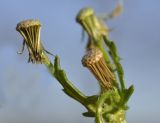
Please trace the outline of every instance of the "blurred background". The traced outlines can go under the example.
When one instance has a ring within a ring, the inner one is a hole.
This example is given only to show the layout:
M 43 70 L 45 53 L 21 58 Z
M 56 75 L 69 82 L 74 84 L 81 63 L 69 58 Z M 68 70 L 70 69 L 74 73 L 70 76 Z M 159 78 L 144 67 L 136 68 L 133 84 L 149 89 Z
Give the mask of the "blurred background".
M 41 20 L 42 25 L 41 38 L 46 49 L 52 53 L 60 55 L 61 61 L 61 66 L 65 69 L 69 79 L 71 81 L 82 91 L 87 95 L 92 95 L 98 93 L 98 87 L 96 79 L 91 75 L 87 69 L 82 67 L 81 63 L 81 59 L 84 54 L 84 48 L 87 40 L 81 41 L 81 36 L 82 28 L 75 22 L 75 18 L 80 9 L 87 6 L 93 7 L 97 13 L 110 12 L 117 4 L 119 0 L 67 0 L 69 1 L 61 0 L 0 0 L 0 13 L 1 17 L 0 22 L 0 123 L 65 123 L 93 123 L 94 119 L 83 117 L 81 114 L 86 111 L 84 107 L 63 93 L 61 85 L 56 80 L 51 77 L 44 65 L 35 65 L 27 63 L 28 57 L 27 49 L 22 55 L 17 55 L 17 51 L 21 48 L 23 39 L 19 33 L 15 29 L 17 23 L 23 20 L 32 18 Z M 160 26 L 160 15 L 158 14 L 160 10 L 160 0 L 126 0 L 124 4 L 124 10 L 120 17 L 107 22 L 110 28 L 113 29 L 110 36 L 116 43 L 121 57 L 125 73 L 126 86 L 135 85 L 135 91 L 129 103 L 130 109 L 127 113 L 127 119 L 128 123 L 160 123 L 159 113 L 160 115 L 160 88 L 160 64 L 160 36 L 159 32 Z

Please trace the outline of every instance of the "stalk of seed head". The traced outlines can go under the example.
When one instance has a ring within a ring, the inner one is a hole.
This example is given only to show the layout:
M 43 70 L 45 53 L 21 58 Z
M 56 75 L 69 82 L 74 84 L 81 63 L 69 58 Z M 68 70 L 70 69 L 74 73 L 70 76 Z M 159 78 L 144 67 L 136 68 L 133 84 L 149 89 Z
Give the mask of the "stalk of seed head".
M 96 48 L 94 48 L 92 49 L 88 51 L 87 51 L 86 55 L 82 58 L 82 62 L 83 66 L 88 68 L 93 74 L 95 76 L 102 86 L 108 90 L 108 89 L 112 89 L 112 81 L 115 80 L 115 76 L 113 74 L 109 69 L 107 66 L 107 65 L 103 57 L 103 53 L 98 49 Z
M 30 62 L 30 61 L 34 63 L 43 63 L 44 60 L 43 55 L 43 50 L 44 50 L 40 40 L 40 33 L 41 25 L 40 21 L 36 20 L 27 20 L 23 21 L 17 24 L 16 30 L 23 36 L 24 40 L 24 44 L 26 44 L 29 52 L 29 57 L 28 62 Z

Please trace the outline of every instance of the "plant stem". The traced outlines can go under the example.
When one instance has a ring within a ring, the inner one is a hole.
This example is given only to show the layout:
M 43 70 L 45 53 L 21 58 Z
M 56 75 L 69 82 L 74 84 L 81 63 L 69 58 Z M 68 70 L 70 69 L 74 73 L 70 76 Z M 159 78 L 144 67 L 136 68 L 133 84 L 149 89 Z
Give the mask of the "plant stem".
M 116 46 L 113 41 L 110 41 L 105 35 L 104 37 L 104 41 L 108 48 L 109 48 L 109 52 L 112 59 L 116 67 L 117 72 L 121 87 L 121 89 L 122 91 L 126 89 L 125 85 L 124 76 L 124 72 L 121 64 L 120 63 L 120 58 L 118 54 L 118 52 Z
M 64 69 L 63 71 L 60 67 L 59 61 L 60 63 L 58 56 L 55 56 L 55 62 L 53 66 L 52 62 L 46 57 L 48 56 L 45 56 L 46 59 L 44 65 L 45 63 L 45 65 L 48 69 L 52 76 L 56 78 L 60 83 L 63 87 L 64 88 L 63 91 L 73 98 L 79 102 L 84 105 L 85 102 L 87 98 L 87 96 L 86 96 L 81 92 L 68 80 L 66 75 L 64 71 Z

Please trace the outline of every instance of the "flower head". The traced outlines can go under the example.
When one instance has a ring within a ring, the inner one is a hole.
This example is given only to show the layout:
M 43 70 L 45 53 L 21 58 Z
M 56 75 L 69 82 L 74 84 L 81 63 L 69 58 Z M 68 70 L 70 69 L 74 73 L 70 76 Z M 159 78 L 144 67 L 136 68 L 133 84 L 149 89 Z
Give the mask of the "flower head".
M 40 33 L 41 25 L 40 21 L 36 20 L 27 20 L 23 21 L 17 24 L 16 30 L 22 35 L 24 39 L 23 47 L 22 51 L 24 49 L 24 45 L 26 44 L 29 52 L 29 57 L 28 62 L 30 62 L 30 61 L 34 63 L 42 63 L 44 59 L 43 56 L 43 51 L 44 49 L 41 43 L 40 38 Z
M 115 80 L 115 76 L 113 74 L 109 69 L 107 66 L 107 65 L 103 57 L 103 54 L 99 49 L 95 48 L 90 49 L 92 50 L 87 51 L 86 55 L 82 58 L 82 62 L 83 66 L 88 68 L 100 82 L 103 87 L 107 89 L 107 90 L 112 88 L 112 81 Z
M 91 37 L 95 40 L 104 37 L 102 36 L 107 36 L 108 34 L 109 29 L 108 28 L 103 22 L 102 20 L 97 17 L 96 16 L 93 9 L 89 7 L 82 9 L 78 14 L 76 18 L 76 21 L 80 24 L 81 24 L 84 29 L 88 34 Z

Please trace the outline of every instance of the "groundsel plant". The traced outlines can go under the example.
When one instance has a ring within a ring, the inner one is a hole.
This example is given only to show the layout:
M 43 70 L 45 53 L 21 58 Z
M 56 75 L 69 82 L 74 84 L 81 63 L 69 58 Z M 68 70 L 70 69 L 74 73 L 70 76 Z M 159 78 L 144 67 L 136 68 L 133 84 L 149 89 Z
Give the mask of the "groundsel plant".
M 48 58 L 47 53 L 52 54 L 45 50 L 40 39 L 40 33 L 41 25 L 40 21 L 36 20 L 31 20 L 33 19 L 23 21 L 17 24 L 16 30 L 21 34 L 24 39 L 22 49 L 19 53 L 21 54 L 24 50 L 24 46 L 26 45 L 29 53 L 29 57 L 28 62 L 39 64 L 44 64 L 48 69 L 50 73 L 62 86 L 65 93 L 69 96 L 77 101 L 85 107 L 88 111 L 83 113 L 83 116 L 87 117 L 91 117 L 95 118 L 95 123 L 126 123 L 126 117 L 125 117 L 128 107 L 127 103 L 134 90 L 134 86 L 126 87 L 124 79 L 124 72 L 122 66 L 120 62 L 120 57 L 117 50 L 115 43 L 109 39 L 109 30 L 108 26 L 104 23 L 104 19 L 113 18 L 118 15 L 119 15 L 122 9 L 122 4 L 119 4 L 113 11 L 105 16 L 97 16 L 92 8 L 84 8 L 77 14 L 76 21 L 81 25 L 83 29 L 88 35 L 88 42 L 86 46 L 86 50 L 85 54 L 82 59 L 82 65 L 88 69 L 94 76 L 97 80 L 100 88 L 100 91 L 97 95 L 87 96 L 83 93 L 77 88 L 69 81 L 65 72 L 61 67 L 60 62 L 60 58 L 56 55 L 54 58 L 54 63 Z

